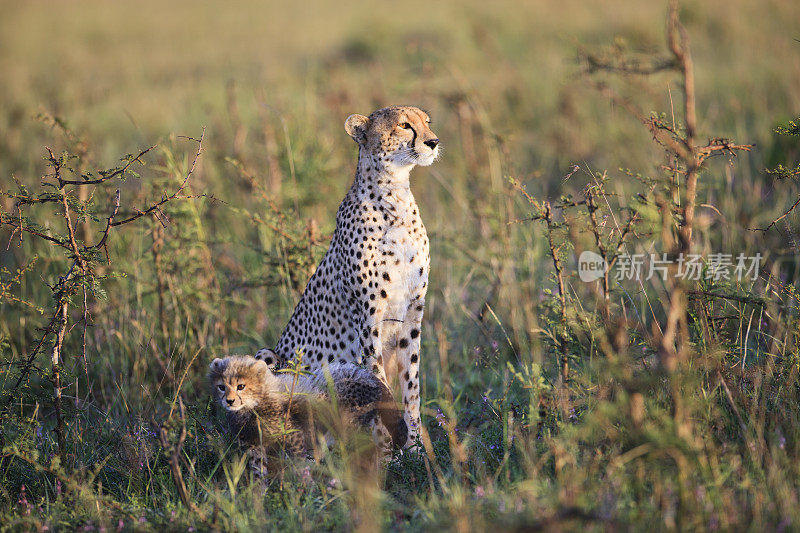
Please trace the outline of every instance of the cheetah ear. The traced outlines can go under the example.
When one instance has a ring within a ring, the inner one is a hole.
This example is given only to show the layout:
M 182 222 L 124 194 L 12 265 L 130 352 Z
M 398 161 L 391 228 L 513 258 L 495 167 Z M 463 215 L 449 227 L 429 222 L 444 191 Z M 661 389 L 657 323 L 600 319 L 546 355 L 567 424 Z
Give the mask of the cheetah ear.
M 360 145 L 366 145 L 367 136 L 366 136 L 370 121 L 368 117 L 358 114 L 352 114 L 345 120 L 345 131 Z
M 255 359 L 263 361 L 271 368 L 277 363 L 278 359 L 277 354 L 272 350 L 268 348 L 265 348 L 258 351 L 255 355 Z

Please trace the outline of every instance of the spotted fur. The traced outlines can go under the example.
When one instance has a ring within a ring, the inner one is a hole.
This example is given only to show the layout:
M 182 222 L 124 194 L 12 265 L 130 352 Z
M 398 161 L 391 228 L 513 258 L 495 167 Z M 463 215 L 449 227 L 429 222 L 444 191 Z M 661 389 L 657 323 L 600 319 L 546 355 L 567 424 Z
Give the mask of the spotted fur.
M 352 115 L 346 120 L 345 130 L 359 145 L 358 163 L 354 181 L 337 212 L 336 227 L 329 249 L 311 278 L 292 316 L 275 349 L 262 349 L 255 355 L 271 365 L 281 366 L 302 352 L 304 364 L 313 371 L 333 362 L 366 364 L 385 384 L 397 380 L 401 390 L 408 435 L 407 446 L 415 441 L 420 423 L 420 383 L 419 378 L 420 336 L 429 272 L 429 242 L 408 180 L 413 166 L 432 164 L 439 154 L 438 139 L 429 126 L 429 115 L 416 107 L 393 106 L 376 111 L 369 116 Z

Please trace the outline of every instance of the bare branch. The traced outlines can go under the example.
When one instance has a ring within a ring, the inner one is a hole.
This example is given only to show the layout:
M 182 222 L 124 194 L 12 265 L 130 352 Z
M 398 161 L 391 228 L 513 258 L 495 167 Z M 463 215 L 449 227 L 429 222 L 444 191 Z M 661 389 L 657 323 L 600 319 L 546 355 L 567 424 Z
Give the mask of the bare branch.
M 785 218 L 800 205 L 800 197 L 799 197 L 790 208 L 784 212 L 781 216 L 774 220 L 765 228 L 750 228 L 750 231 L 758 231 L 766 233 L 768 231 L 773 227 L 780 221 Z
M 685 29 L 679 22 L 677 0 L 671 0 L 670 5 L 668 24 L 668 41 L 669 47 L 679 64 L 684 82 L 684 114 L 688 145 L 692 147 L 696 132 L 695 89 L 693 66 L 687 35 Z
M 144 210 L 136 210 L 134 214 L 124 219 L 116 221 L 112 221 L 110 224 L 112 227 L 126 224 L 151 213 L 155 211 L 161 206 L 177 198 L 183 198 L 180 194 L 186 187 L 190 178 L 195 170 L 196 164 L 202 152 L 202 143 L 206 132 L 204 127 L 200 139 L 190 139 L 198 143 L 198 149 L 194 157 L 190 168 L 179 187 L 169 196 L 163 196 L 161 200 Z
M 107 224 L 103 234 L 100 240 L 94 245 L 88 248 L 98 248 L 105 245 L 111 228 L 115 218 L 118 212 L 120 207 L 121 195 L 120 189 L 117 189 L 116 191 L 113 209 L 110 215 L 107 220 Z M 108 259 L 108 255 L 106 252 L 107 257 Z
M 59 173 L 55 176 L 59 184 L 59 188 L 63 188 L 64 185 L 94 185 L 99 184 L 124 174 L 130 168 L 132 164 L 138 162 L 143 163 L 141 158 L 155 148 L 158 145 L 154 145 L 139 152 L 139 154 L 132 158 L 124 165 L 113 170 L 108 174 L 103 174 L 101 171 L 101 178 L 90 180 L 66 180 L 61 178 Z M 51 162 L 53 161 L 52 152 L 50 152 Z

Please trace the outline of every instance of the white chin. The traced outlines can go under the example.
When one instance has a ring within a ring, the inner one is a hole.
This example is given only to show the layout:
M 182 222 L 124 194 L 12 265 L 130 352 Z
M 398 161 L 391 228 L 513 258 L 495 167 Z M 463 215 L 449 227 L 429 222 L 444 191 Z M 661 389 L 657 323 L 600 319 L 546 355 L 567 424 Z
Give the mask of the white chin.
M 422 166 L 429 166 L 435 161 L 438 154 L 438 148 L 429 154 L 422 156 L 420 156 L 416 163 L 417 165 Z

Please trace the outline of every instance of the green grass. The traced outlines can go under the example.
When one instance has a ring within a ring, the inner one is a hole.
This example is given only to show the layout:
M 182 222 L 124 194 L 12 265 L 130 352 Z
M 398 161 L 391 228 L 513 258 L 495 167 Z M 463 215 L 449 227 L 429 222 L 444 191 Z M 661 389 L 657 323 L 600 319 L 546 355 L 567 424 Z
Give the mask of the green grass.
M 752 151 L 711 161 L 701 178 L 694 240 L 696 252 L 763 253 L 766 267 L 757 283 L 701 283 L 691 288 L 733 297 L 690 302 L 692 360 L 672 378 L 659 372 L 651 332 L 665 321 L 665 290 L 660 283 L 613 286 L 614 314 L 630 320 L 625 347 L 612 343 L 614 329 L 600 320 L 600 302 L 577 275 L 572 249 L 594 247 L 581 210 L 557 231 L 567 269 L 571 379 L 566 401 L 558 384 L 559 311 L 552 259 L 542 223 L 526 220 L 536 211 L 509 182 L 517 179 L 538 200 L 575 196 L 606 171 L 608 202 L 599 209 L 607 231 L 625 219 L 623 207 L 636 207 L 644 221 L 629 245 L 631 253 L 663 250 L 659 213 L 652 202 L 671 162 L 642 124 L 592 86 L 601 80 L 644 112 L 664 113 L 667 123 L 682 117 L 681 81 L 673 72 L 644 77 L 583 76 L 578 59 L 582 51 L 665 56 L 665 6 L 622 0 L 597 4 L 572 0 L 555 7 L 532 2 L 389 3 L 139 2 L 79 2 L 5 2 L 0 27 L 0 191 L 17 192 L 13 177 L 36 193 L 46 169 L 45 147 L 81 155 L 71 164 L 83 171 L 114 167 L 121 156 L 158 143 L 134 176 L 93 193 L 99 223 L 79 221 L 77 237 L 93 243 L 101 231 L 117 186 L 125 208 L 145 206 L 181 181 L 192 158 L 204 127 L 203 152 L 186 191 L 198 197 L 166 206 L 167 223 L 148 216 L 111 234 L 108 265 L 98 266 L 103 295 L 90 296 L 84 360 L 80 293 L 74 302 L 65 344 L 63 374 L 67 453 L 58 459 L 47 346 L 18 390 L 13 385 L 54 310 L 51 288 L 71 265 L 63 251 L 0 226 L 0 267 L 3 286 L 35 256 L 34 267 L 0 295 L 1 398 L 0 525 L 15 530 L 80 528 L 297 530 L 564 529 L 797 529 L 800 438 L 798 374 L 798 218 L 793 212 L 768 233 L 750 231 L 780 217 L 797 198 L 797 181 L 775 179 L 763 169 L 800 160 L 797 138 L 777 135 L 773 129 L 798 115 L 800 77 L 797 2 L 687 2 L 681 9 L 695 61 L 700 142 L 720 135 L 756 145 Z M 248 353 L 276 341 L 334 228 L 334 214 L 355 172 L 356 147 L 343 131 L 344 118 L 397 102 L 428 108 L 444 148 L 440 162 L 412 173 L 412 186 L 431 240 L 432 269 L 423 331 L 422 392 L 430 447 L 395 458 L 382 485 L 360 477 L 352 451 L 337 450 L 320 465 L 298 464 L 264 493 L 237 466 L 241 455 L 212 406 L 203 377 L 208 360 L 225 353 Z M 200 512 L 184 508 L 152 425 L 165 421 L 179 393 L 187 406 L 182 472 Z M 58 209 L 30 205 L 25 212 L 56 233 L 66 230 Z M 672 413 L 675 396 L 682 399 L 691 426 L 687 435 Z M 39 114 L 65 120 L 69 134 Z M 3 195 L 2 212 L 14 212 L 13 200 Z

